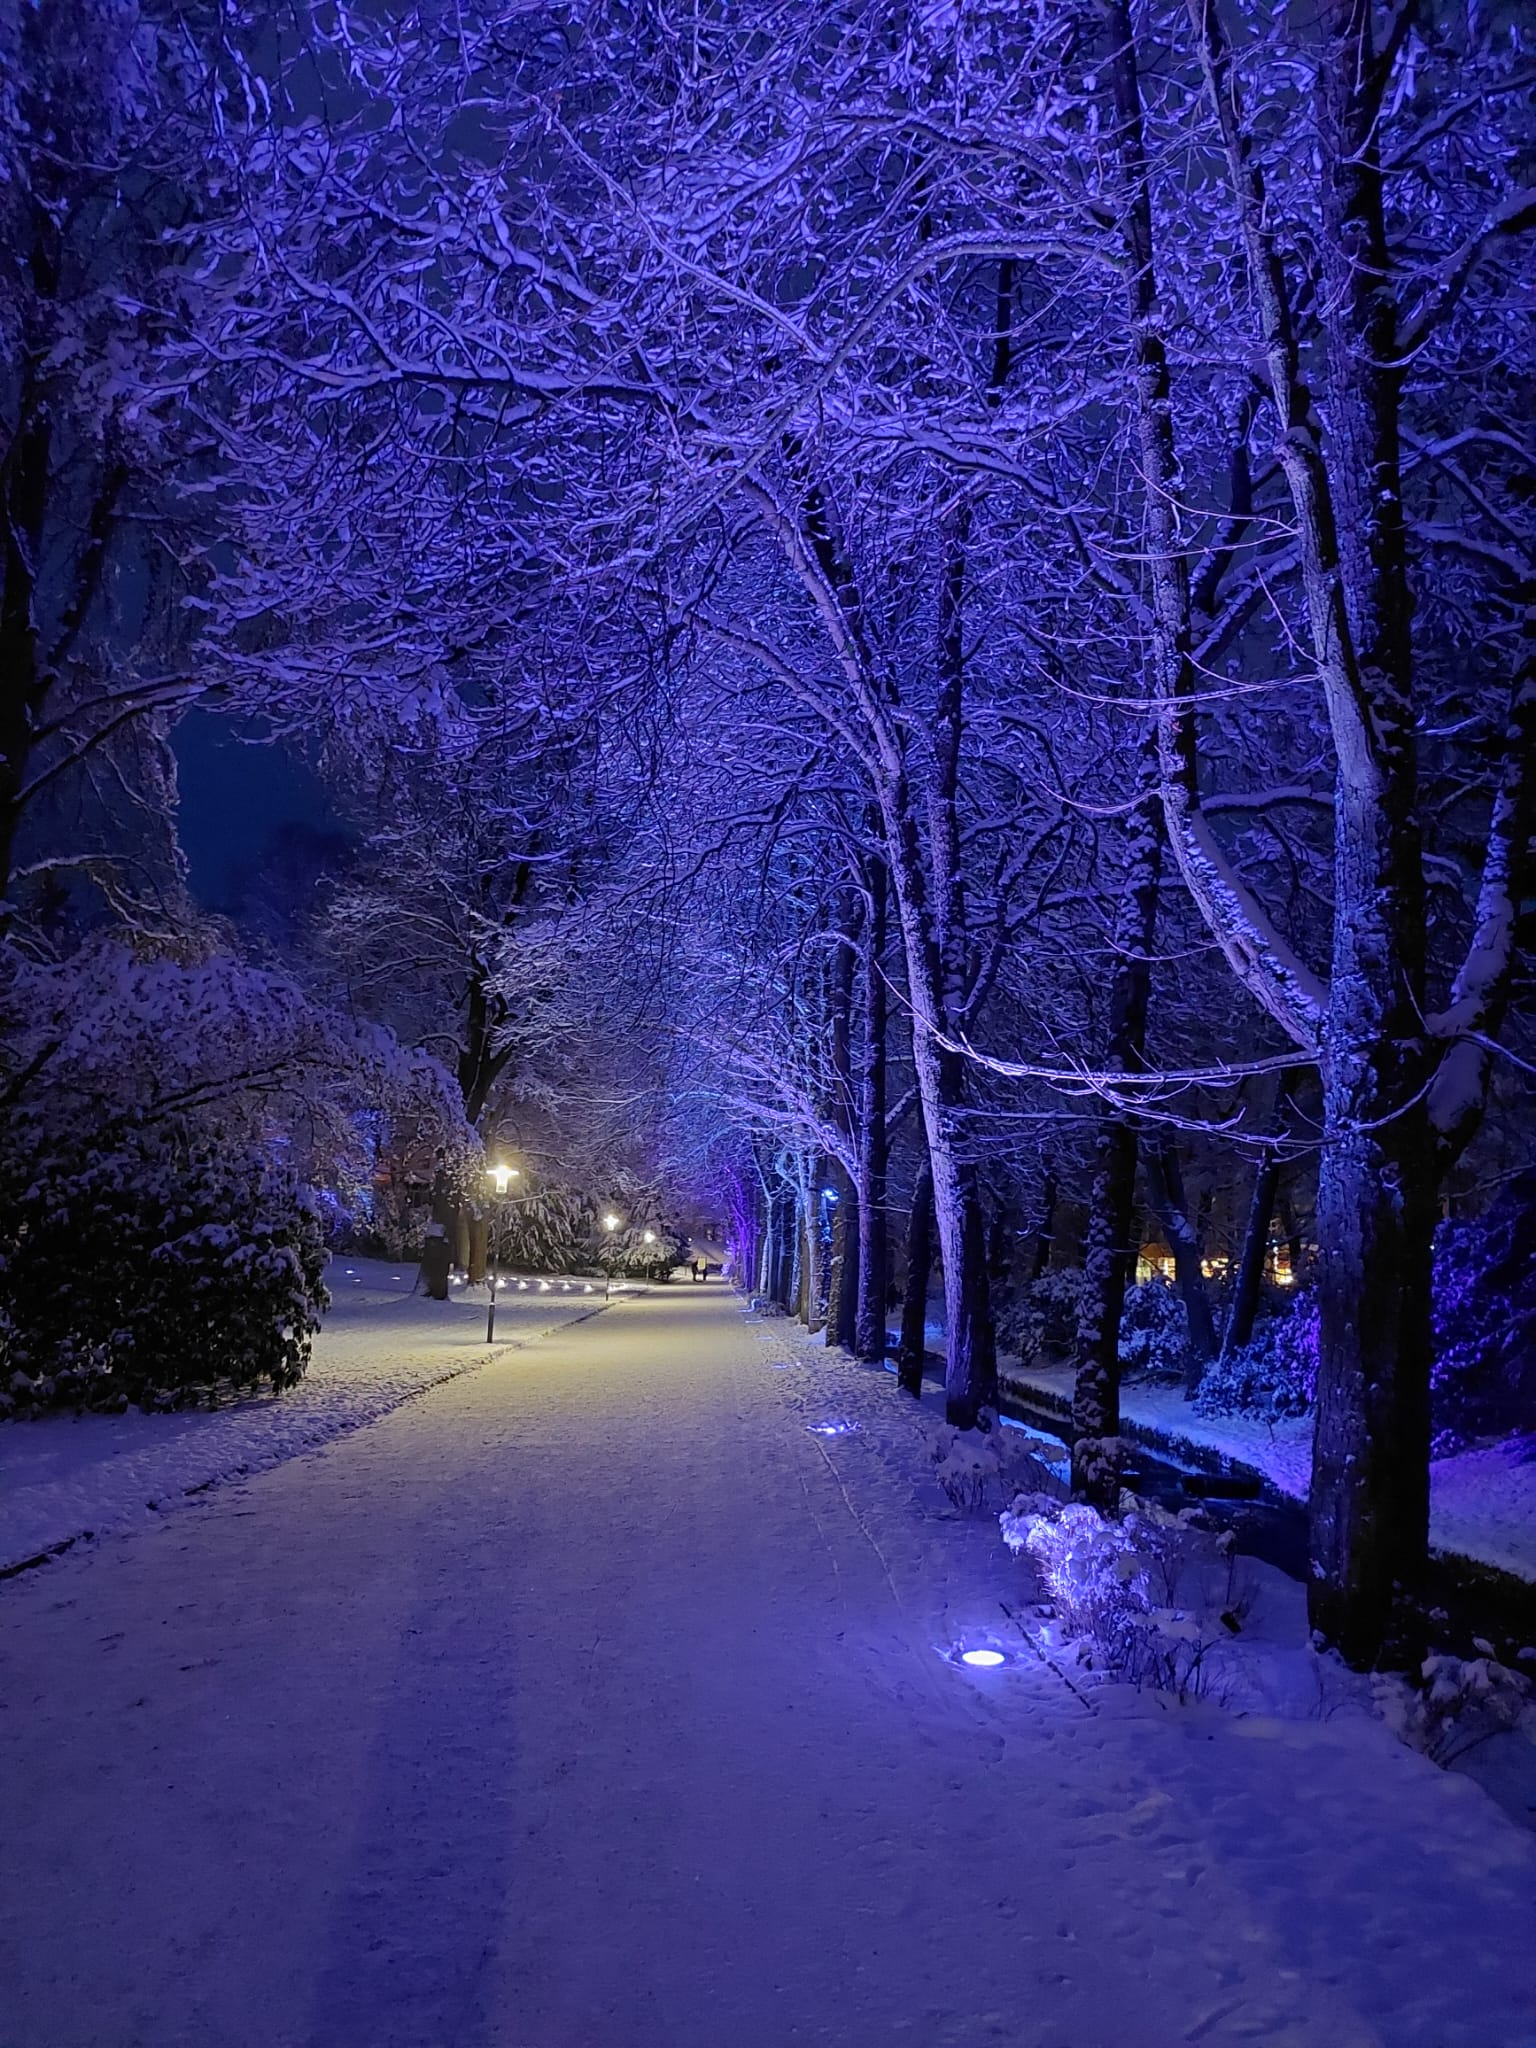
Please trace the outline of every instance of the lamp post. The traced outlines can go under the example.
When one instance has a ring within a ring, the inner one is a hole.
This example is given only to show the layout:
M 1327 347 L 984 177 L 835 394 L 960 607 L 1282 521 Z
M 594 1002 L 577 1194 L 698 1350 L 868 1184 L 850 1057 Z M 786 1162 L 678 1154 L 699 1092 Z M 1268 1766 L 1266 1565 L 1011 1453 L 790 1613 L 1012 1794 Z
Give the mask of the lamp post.
M 489 1346 L 494 1340 L 494 1330 L 498 1273 L 499 1235 L 493 1226 L 489 1250 L 489 1298 L 486 1341 Z M 487 1169 L 487 1176 L 493 1183 L 496 1196 L 505 1198 L 511 1181 L 520 1177 L 520 1169 L 499 1163 Z

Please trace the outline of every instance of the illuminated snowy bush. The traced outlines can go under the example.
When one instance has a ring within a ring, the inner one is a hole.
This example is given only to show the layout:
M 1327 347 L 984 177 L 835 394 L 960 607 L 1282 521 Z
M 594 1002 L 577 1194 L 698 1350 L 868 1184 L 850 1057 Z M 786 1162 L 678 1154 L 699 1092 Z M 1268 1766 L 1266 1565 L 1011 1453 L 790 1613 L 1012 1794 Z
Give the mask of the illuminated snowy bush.
M 1137 1620 L 1151 1609 L 1146 1559 L 1136 1546 L 1134 1530 L 1081 1503 L 1057 1507 L 1035 1496 L 1023 1496 L 999 1518 L 1004 1541 L 1013 1552 L 1025 1552 L 1034 1560 L 1045 1594 L 1070 1635 L 1089 1639 L 1111 1670 L 1125 1663 Z
M 1124 1680 L 1189 1697 L 1205 1690 L 1209 1654 L 1215 1645 L 1241 1629 L 1247 1602 L 1237 1586 L 1229 1540 L 1209 1537 L 1188 1515 L 1172 1516 L 1152 1507 L 1114 1519 L 1082 1504 L 1058 1504 L 1041 1495 L 1021 1495 L 998 1519 L 1008 1548 L 1032 1557 L 1053 1617 L 1086 1662 Z

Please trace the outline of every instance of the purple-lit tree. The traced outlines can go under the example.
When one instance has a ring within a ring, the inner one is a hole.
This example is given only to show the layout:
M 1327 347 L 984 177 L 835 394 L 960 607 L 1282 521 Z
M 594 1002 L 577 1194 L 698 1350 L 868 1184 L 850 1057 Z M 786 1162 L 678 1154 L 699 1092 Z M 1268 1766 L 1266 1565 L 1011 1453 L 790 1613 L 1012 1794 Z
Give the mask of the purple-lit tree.
M 1042 1131 L 1086 1187 L 1088 1280 L 1079 1343 L 1079 1489 L 1113 1497 L 1119 1310 L 1140 1191 L 1174 1249 L 1198 1339 L 1201 1246 L 1176 1147 L 1301 1145 L 1267 1098 L 1281 1070 L 1319 1066 L 1323 1362 L 1314 1500 L 1316 1621 L 1358 1661 L 1406 1652 L 1390 1588 L 1413 1592 L 1426 1546 L 1429 1237 L 1437 1188 L 1479 1129 L 1529 895 L 1529 538 L 1516 370 L 1527 343 L 1509 259 L 1532 214 L 1507 167 L 1526 145 L 1518 37 L 1405 8 L 1374 45 L 1368 8 L 1340 0 L 1307 36 L 1214 2 L 929 11 L 903 22 L 785 3 L 747 16 L 583 9 L 571 34 L 523 6 L 288 21 L 229 138 L 229 204 L 203 233 L 203 287 L 217 302 L 183 361 L 237 469 L 208 640 L 222 674 L 373 746 L 421 717 L 476 735 L 440 757 L 478 832 L 497 801 L 470 758 L 524 772 L 530 672 L 567 778 L 601 731 L 605 800 L 636 817 L 670 805 L 675 830 L 635 838 L 620 943 L 637 990 L 671 989 L 676 1038 L 718 1060 L 701 1092 L 735 1090 L 731 1172 L 806 1236 L 813 1158 L 831 1157 L 872 1225 L 885 1172 L 875 1012 L 893 996 L 907 1019 L 947 1294 L 950 1414 L 974 1423 L 993 1393 L 984 1191 Z M 706 918 L 719 954 L 692 1010 L 663 972 L 669 923 L 690 913 L 701 839 L 733 876 L 737 900 Z M 659 766 L 699 690 L 726 731 L 690 767 L 761 778 L 763 820 L 709 780 L 691 805 Z M 481 839 L 473 863 L 501 904 L 531 840 L 523 818 Z M 756 1001 L 709 1039 L 712 1001 L 757 977 Z M 411 846 L 411 892 L 432 892 L 431 847 Z M 1215 966 L 1254 1000 L 1230 1017 Z M 390 878 L 381 863 L 371 916 L 388 922 Z
M 180 565 L 192 531 L 185 483 L 210 468 L 206 434 L 168 390 L 171 330 L 189 316 L 189 275 L 171 232 L 195 214 L 204 197 L 208 99 L 189 35 L 197 11 L 172 5 L 128 9 L 89 0 L 46 0 L 0 11 L 0 806 L 0 926 L 29 906 L 43 912 L 82 876 L 97 882 L 121 917 L 174 926 L 177 905 L 155 903 L 156 886 L 175 883 L 168 839 L 156 868 L 145 851 L 173 796 L 164 744 L 167 716 L 206 688 L 185 659 L 188 634 L 177 602 L 190 588 Z M 93 808 L 118 831 L 76 820 Z

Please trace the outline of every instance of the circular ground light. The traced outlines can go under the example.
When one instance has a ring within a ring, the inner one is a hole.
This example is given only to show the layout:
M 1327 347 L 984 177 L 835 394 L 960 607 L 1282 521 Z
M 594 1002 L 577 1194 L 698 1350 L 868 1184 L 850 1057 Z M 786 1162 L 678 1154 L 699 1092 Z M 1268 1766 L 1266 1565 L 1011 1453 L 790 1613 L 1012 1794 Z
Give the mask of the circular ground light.
M 992 1668 L 1003 1665 L 1007 1661 L 1004 1653 L 993 1649 L 978 1648 L 961 1652 L 959 1661 L 965 1665 L 976 1668 Z

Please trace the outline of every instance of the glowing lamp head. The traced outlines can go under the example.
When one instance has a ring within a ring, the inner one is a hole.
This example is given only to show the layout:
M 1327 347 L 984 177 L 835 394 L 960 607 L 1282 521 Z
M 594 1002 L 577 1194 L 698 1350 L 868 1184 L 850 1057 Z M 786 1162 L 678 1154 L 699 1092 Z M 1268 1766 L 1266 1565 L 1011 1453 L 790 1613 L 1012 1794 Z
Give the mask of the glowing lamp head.
M 487 1171 L 494 1184 L 496 1193 L 502 1195 L 506 1194 L 511 1180 L 519 1177 L 519 1170 L 504 1164 L 498 1164 Z
M 643 1234 L 643 1241 L 647 1244 L 654 1244 L 656 1241 L 656 1235 L 654 1231 L 650 1230 L 646 1230 Z
M 603 1227 L 609 1232 L 619 1229 L 622 1218 L 610 1212 L 602 1217 Z
M 977 1648 L 963 1651 L 960 1656 L 960 1662 L 972 1668 L 994 1668 L 1002 1665 L 1006 1662 L 1004 1654 L 994 1649 Z

